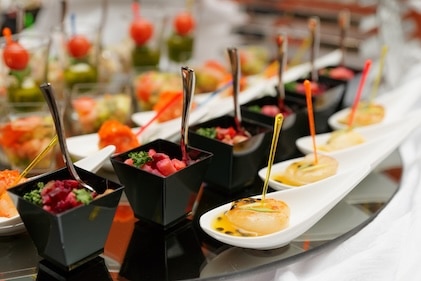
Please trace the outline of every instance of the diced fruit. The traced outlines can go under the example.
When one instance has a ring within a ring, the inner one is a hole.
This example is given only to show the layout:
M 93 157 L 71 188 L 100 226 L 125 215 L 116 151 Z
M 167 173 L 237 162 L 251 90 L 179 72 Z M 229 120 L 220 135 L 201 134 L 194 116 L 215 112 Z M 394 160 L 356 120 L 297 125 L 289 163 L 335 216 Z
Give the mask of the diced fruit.
M 52 180 L 45 184 L 41 182 L 38 183 L 38 188 L 24 194 L 23 198 L 33 203 L 41 206 L 45 210 L 52 213 L 57 214 L 73 208 L 83 204 L 89 204 L 97 195 L 95 192 L 91 193 L 91 192 L 81 187 L 77 181 L 68 179 L 70 180 Z
M 187 166 L 187 164 L 183 161 L 175 158 L 171 159 L 167 154 L 160 152 L 155 151 L 154 149 L 150 149 L 148 152 L 142 151 L 129 153 L 129 158 L 123 162 L 129 165 L 132 165 L 140 169 L 157 175 L 166 177 L 171 175 Z

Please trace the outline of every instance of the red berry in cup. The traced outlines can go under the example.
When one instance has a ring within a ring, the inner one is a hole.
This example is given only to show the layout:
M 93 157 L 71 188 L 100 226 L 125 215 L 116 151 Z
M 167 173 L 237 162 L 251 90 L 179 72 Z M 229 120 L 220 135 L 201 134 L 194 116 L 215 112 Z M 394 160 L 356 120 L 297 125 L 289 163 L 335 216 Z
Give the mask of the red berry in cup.
M 136 19 L 131 23 L 129 32 L 131 37 L 137 45 L 142 45 L 144 44 L 152 37 L 154 28 L 152 23 L 144 19 Z
M 189 12 L 182 12 L 177 15 L 176 16 L 173 23 L 176 33 L 177 33 L 182 36 L 186 35 L 191 32 L 194 28 L 195 26 L 195 22 L 192 16 Z
M 87 55 L 91 47 L 91 43 L 90 42 L 85 36 L 81 35 L 74 35 L 67 43 L 67 48 L 70 55 L 75 58 L 81 58 Z

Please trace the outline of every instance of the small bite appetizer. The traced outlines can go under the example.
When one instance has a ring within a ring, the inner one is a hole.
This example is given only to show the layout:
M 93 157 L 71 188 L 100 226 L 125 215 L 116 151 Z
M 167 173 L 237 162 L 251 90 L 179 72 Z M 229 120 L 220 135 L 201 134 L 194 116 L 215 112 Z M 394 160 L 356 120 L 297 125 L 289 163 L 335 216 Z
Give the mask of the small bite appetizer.
M 385 115 L 385 109 L 382 105 L 378 104 L 364 102 L 360 102 L 355 113 L 354 119 L 352 124 L 354 127 L 358 127 L 371 125 L 379 123 L 382 121 Z M 350 116 L 350 113 L 343 118 L 338 121 L 343 124 L 348 124 Z
M 285 228 L 289 225 L 290 209 L 288 205 L 283 201 L 267 198 L 263 199 L 249 198 L 243 198 L 232 203 L 232 208 L 220 216 L 217 217 L 213 223 L 213 228 L 228 235 L 249 237 L 252 236 L 260 236 L 265 235 L 279 231 Z
M 352 70 L 343 66 L 339 66 L 337 67 L 325 68 L 320 70 L 319 73 L 320 75 L 329 77 L 330 78 L 339 80 L 343 80 L 347 81 L 352 79 L 355 75 L 355 72 Z
M 18 170 L 4 170 L 0 172 L 0 217 L 10 218 L 18 214 L 15 206 L 12 200 L 6 190 L 14 185 L 20 174 Z M 26 180 L 23 179 L 18 182 L 20 183 Z
M 42 182 L 37 183 L 38 188 L 24 194 L 23 199 L 33 203 L 33 204 L 41 206 L 44 210 L 56 214 L 60 213 L 83 204 L 86 205 L 90 203 L 94 198 L 99 195 L 95 192 L 91 192 L 79 185 L 78 181 L 69 179 L 70 180 L 53 180 L 46 183 Z
M 129 153 L 129 158 L 124 161 L 125 164 L 131 165 L 148 172 L 161 176 L 169 176 L 174 173 L 186 167 L 187 163 L 183 161 L 176 158 L 170 158 L 167 154 L 158 152 L 153 149 L 149 149 L 148 151 L 133 152 Z
M 337 130 L 332 132 L 330 137 L 326 142 L 325 144 L 321 145 L 318 147 L 320 151 L 331 152 L 331 151 L 335 151 L 343 149 L 360 144 L 365 142 L 365 140 L 363 136 L 357 132 L 353 130 L 349 129 L 345 129 L 341 130 Z
M 140 143 L 138 139 L 131 129 L 131 128 L 123 124 L 116 120 L 109 120 L 104 122 L 98 132 L 99 139 L 98 146 L 101 149 L 109 145 L 115 145 L 116 149 L 115 153 L 120 153 L 131 149 L 136 147 L 140 145 Z
M 243 134 L 244 133 L 239 132 L 233 127 L 224 128 L 217 126 L 216 127 L 204 128 L 199 128 L 196 132 L 198 133 L 197 134 L 201 135 L 232 145 L 242 142 L 248 139 L 248 137 Z
M 282 172 L 272 176 L 273 180 L 289 185 L 294 186 L 300 186 L 319 181 L 328 177 L 335 175 L 337 171 L 339 164 L 337 160 L 329 156 L 325 155 L 318 155 L 318 160 L 316 164 L 315 159 L 315 154 L 309 154 L 300 160 L 292 163 Z

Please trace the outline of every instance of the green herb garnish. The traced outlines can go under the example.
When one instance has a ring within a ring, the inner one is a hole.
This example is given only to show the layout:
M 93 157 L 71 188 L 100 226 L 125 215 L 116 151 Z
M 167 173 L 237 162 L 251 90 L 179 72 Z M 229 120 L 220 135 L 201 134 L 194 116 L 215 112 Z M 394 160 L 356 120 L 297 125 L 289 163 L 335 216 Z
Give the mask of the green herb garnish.
M 138 168 L 139 168 L 148 162 L 153 161 L 152 157 L 149 156 L 148 152 L 142 151 L 138 152 L 132 152 L 128 154 L 129 158 L 131 158 L 133 161 L 133 165 Z
M 37 205 L 42 206 L 42 200 L 41 191 L 44 187 L 45 186 L 43 182 L 38 182 L 37 184 L 37 188 L 28 192 L 24 194 L 23 199 L 28 201 L 32 203 Z
M 249 106 L 248 108 L 250 111 L 260 113 L 261 111 L 261 107 L 257 105 L 251 105 L 253 106 Z
M 198 134 L 212 139 L 216 138 L 216 136 L 217 132 L 215 127 L 210 127 L 212 128 L 200 128 L 195 132 Z
M 74 194 L 75 193 L 77 201 L 83 203 L 81 204 L 88 205 L 93 199 L 92 193 L 85 189 L 73 189 Z

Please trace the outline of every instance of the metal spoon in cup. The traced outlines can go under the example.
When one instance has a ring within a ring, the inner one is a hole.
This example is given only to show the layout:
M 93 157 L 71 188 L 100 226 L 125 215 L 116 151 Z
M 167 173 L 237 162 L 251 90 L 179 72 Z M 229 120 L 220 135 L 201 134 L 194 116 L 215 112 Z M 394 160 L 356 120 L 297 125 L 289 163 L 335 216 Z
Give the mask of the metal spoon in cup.
M 188 67 L 181 67 L 181 71 L 183 87 L 183 104 L 181 120 L 181 139 L 180 143 L 182 154 L 182 160 L 187 163 L 189 162 L 190 158 L 187 152 L 188 138 L 189 114 L 190 116 L 191 104 L 194 96 L 195 80 L 195 75 L 194 70 Z
M 239 101 L 238 102 L 238 97 L 240 90 L 240 62 L 238 50 L 235 48 L 228 48 L 228 53 L 230 61 L 232 75 L 233 77 L 233 90 L 234 112 L 234 119 L 236 127 L 238 133 L 242 134 L 245 136 L 250 137 L 251 135 L 242 125 L 242 119 Z
M 78 174 L 72 161 L 68 150 L 65 136 L 60 113 L 57 104 L 55 100 L 54 93 L 50 83 L 45 83 L 40 86 L 40 88 L 43 93 L 49 107 L 55 126 L 59 144 L 64 161 L 67 168 L 71 176 L 83 187 L 91 191 L 91 192 L 95 192 L 95 189 L 83 181 Z

